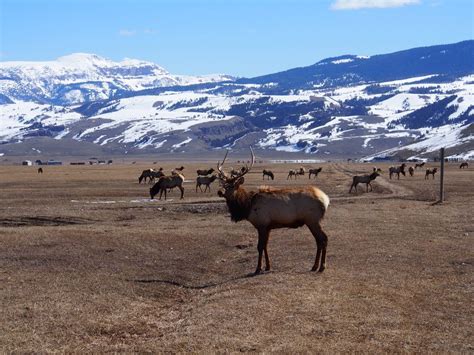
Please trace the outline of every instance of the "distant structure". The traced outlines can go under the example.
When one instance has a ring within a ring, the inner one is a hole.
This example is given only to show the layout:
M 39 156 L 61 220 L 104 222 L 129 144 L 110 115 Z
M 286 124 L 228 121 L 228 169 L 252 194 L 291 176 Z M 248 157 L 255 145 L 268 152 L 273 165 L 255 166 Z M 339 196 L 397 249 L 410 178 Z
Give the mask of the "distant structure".
M 31 166 L 33 165 L 32 161 L 28 160 L 24 160 L 23 162 L 22 160 L 22 165 L 25 166 Z

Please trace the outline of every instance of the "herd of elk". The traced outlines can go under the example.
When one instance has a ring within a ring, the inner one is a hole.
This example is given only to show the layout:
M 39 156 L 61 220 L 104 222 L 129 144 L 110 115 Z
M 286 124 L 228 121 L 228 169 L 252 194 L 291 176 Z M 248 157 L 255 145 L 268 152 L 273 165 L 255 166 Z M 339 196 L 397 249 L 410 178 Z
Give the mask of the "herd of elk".
M 274 175 L 272 171 L 264 169 L 263 172 L 263 178 L 261 179 L 265 179 L 265 176 L 267 176 L 267 180 L 272 179 L 270 180 L 274 180 Z
M 321 166 L 320 168 L 314 169 L 309 169 L 309 179 L 311 179 L 311 176 L 314 175 L 315 177 L 315 179 L 322 170 Z
M 430 178 L 429 177 L 429 175 L 432 175 L 433 179 L 435 178 L 435 175 L 437 171 L 437 168 L 436 167 L 432 169 L 426 169 L 425 178 L 426 179 Z
M 293 176 L 296 179 L 298 175 L 305 175 L 305 169 L 302 167 L 301 166 L 299 170 L 293 170 L 293 169 L 289 171 L 287 178 L 287 180 L 292 178 Z
M 232 177 L 227 175 L 222 169 L 227 156 L 227 152 L 222 162 L 217 165 L 218 175 L 224 190 L 219 190 L 218 195 L 225 198 L 231 217 L 234 222 L 245 220 L 249 221 L 258 231 L 258 259 L 255 274 L 262 273 L 262 256 L 265 255 L 265 270 L 270 270 L 270 260 L 267 247 L 270 231 L 277 228 L 296 228 L 304 225 L 308 226 L 316 241 L 317 248 L 315 262 L 311 270 L 322 272 L 325 268 L 328 238 L 322 229 L 320 223 L 327 210 L 329 203 L 329 198 L 325 193 L 315 187 L 309 186 L 294 188 L 280 189 L 265 187 L 255 191 L 248 191 L 243 188 L 244 176 L 252 169 L 255 159 L 253 151 L 250 147 L 252 156 L 251 165 L 244 167 L 238 175 Z

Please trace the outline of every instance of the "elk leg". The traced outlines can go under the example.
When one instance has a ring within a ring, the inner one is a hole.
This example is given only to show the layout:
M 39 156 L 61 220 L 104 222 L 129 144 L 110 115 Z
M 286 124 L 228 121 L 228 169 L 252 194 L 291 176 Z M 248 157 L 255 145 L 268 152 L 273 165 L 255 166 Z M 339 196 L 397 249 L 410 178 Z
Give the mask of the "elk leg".
M 256 271 L 255 270 L 255 275 L 261 274 L 262 270 L 262 258 L 265 247 L 265 242 L 269 233 L 263 228 L 262 229 L 258 229 L 258 243 L 257 247 L 258 253 L 258 259 Z
M 326 234 L 322 230 L 319 224 L 313 226 L 308 226 L 314 237 L 316 241 L 317 249 L 316 257 L 315 262 L 311 270 L 314 271 L 318 271 L 319 266 L 319 272 L 323 272 L 325 268 L 326 258 L 326 251 L 327 243 L 328 239 Z
M 184 188 L 182 186 L 178 186 L 181 192 L 181 198 L 179 199 L 183 199 L 184 197 Z
M 270 261 L 267 249 L 267 248 L 268 243 L 270 234 L 269 230 L 266 234 L 266 237 L 264 243 L 264 250 L 265 262 L 266 266 L 265 269 L 266 271 L 270 271 L 271 267 Z

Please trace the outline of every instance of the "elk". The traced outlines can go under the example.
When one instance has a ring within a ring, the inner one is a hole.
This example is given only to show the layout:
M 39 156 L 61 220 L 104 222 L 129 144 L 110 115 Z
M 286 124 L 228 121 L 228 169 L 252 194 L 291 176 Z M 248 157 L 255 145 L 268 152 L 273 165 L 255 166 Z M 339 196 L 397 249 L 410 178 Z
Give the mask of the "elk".
M 408 170 L 409 171 L 409 175 L 412 177 L 414 176 L 414 172 L 415 170 L 411 165 Z
M 419 168 L 423 168 L 423 167 L 425 164 L 425 162 L 421 162 L 423 163 L 416 163 L 415 165 L 415 169 Z
M 468 168 L 469 166 L 468 162 L 462 162 L 459 167 L 461 169 Z
M 177 171 L 182 172 L 184 170 L 184 166 L 180 166 L 182 167 L 175 168 L 174 170 Z
M 301 166 L 299 170 L 293 170 L 293 169 L 289 171 L 287 178 L 287 180 L 292 178 L 294 175 L 295 181 L 298 175 L 305 175 L 305 169 L 302 167 Z
M 200 176 L 205 176 L 210 175 L 215 171 L 212 167 L 211 169 L 206 169 L 208 170 L 202 169 L 197 170 L 197 175 Z
M 372 188 L 371 181 L 375 180 L 380 175 L 379 170 L 381 169 L 376 170 L 374 169 L 375 171 L 370 174 L 371 175 L 355 176 L 353 178 L 353 182 L 350 188 L 349 193 L 351 193 L 353 187 L 354 188 L 356 193 L 357 191 L 357 185 L 360 183 L 365 183 L 366 185 L 366 191 L 369 192 L 369 185 L 372 192 Z
M 322 229 L 320 223 L 329 205 L 329 197 L 322 191 L 312 186 L 282 189 L 263 187 L 256 191 L 248 191 L 242 187 L 245 180 L 244 175 L 248 173 L 254 165 L 255 157 L 252 148 L 250 147 L 252 158 L 251 165 L 244 168 L 239 175 L 232 177 L 227 176 L 222 169 L 227 156 L 227 152 L 222 163 L 217 164 L 218 175 L 223 187 L 217 194 L 225 199 L 232 221 L 237 222 L 244 220 L 248 221 L 258 230 L 258 257 L 255 275 L 262 273 L 262 256 L 265 255 L 266 272 L 271 269 L 267 246 L 271 230 L 278 228 L 296 228 L 306 225 L 310 230 L 316 241 L 316 256 L 312 271 L 324 272 L 326 262 L 326 253 L 328 238 Z
M 431 175 L 432 175 L 434 180 L 435 176 L 436 171 L 437 173 L 437 168 L 429 169 L 430 168 L 426 169 L 425 178 L 426 179 L 428 179 L 430 174 Z
M 182 185 L 185 179 L 182 174 L 177 173 L 174 175 L 168 176 L 164 176 L 160 177 L 158 181 L 150 188 L 150 198 L 153 199 L 155 195 L 159 192 L 160 194 L 159 199 L 161 200 L 162 195 L 164 191 L 166 201 L 167 197 L 167 190 L 176 187 L 180 188 L 181 194 L 181 200 L 184 196 L 184 189 Z
M 265 170 L 264 168 L 263 173 L 263 178 L 261 179 L 264 179 L 266 175 L 268 181 L 271 177 L 271 180 L 274 180 L 274 175 L 272 171 L 268 170 Z
M 210 193 L 211 189 L 210 191 L 210 184 L 216 180 L 217 178 L 216 174 L 211 176 L 198 176 L 196 179 L 196 194 L 199 186 L 200 191 L 203 192 L 201 186 L 201 185 L 205 185 L 206 186 L 204 192 L 206 192 L 208 188 Z
M 39 174 L 43 174 L 43 170 L 40 166 L 40 168 L 38 168 L 37 173 Z
M 319 168 L 315 169 L 309 169 L 309 179 L 311 179 L 311 175 L 315 174 L 315 179 L 322 170 L 322 167 Z
M 140 184 L 142 180 L 146 183 L 146 179 L 148 178 L 149 179 L 149 183 L 151 183 L 156 179 L 154 178 L 159 178 L 163 176 L 164 176 L 163 169 L 163 168 L 159 167 L 161 168 L 157 171 L 156 171 L 153 169 L 148 169 L 144 170 L 138 179 L 139 183 Z
M 394 174 L 398 174 L 397 175 L 398 180 L 401 172 L 403 175 L 404 176 L 406 176 L 405 169 L 406 165 L 404 162 L 403 164 L 397 167 L 392 166 L 392 167 L 389 168 L 389 175 L 390 179 L 392 179 L 392 175 Z

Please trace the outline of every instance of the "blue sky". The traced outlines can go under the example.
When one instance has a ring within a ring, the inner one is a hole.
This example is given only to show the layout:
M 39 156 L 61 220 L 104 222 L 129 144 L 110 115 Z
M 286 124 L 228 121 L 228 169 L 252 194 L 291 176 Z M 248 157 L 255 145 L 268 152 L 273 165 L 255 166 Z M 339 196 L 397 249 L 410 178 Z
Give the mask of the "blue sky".
M 0 60 L 49 60 L 75 52 L 93 53 L 116 60 L 127 57 L 153 61 L 175 74 L 197 74 L 224 73 L 241 76 L 254 76 L 312 64 L 327 57 L 348 54 L 370 55 L 384 53 L 421 46 L 456 42 L 474 38 L 474 0 L 201 0 L 170 0 L 166 1 L 118 0 L 0 0 Z

